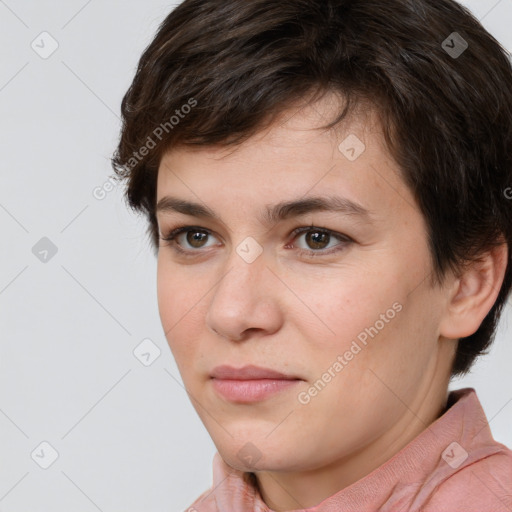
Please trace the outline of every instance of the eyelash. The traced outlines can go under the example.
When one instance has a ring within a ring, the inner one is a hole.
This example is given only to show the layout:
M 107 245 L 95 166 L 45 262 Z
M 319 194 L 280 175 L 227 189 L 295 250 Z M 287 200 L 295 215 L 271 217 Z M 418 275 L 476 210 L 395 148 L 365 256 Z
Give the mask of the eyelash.
M 334 248 L 327 250 L 317 250 L 317 251 L 302 249 L 298 249 L 299 254 L 311 258 L 329 255 L 339 252 L 345 249 L 347 245 L 354 241 L 349 237 L 325 228 L 322 228 L 311 225 L 306 227 L 296 228 L 291 234 L 295 238 L 300 235 L 308 232 L 312 232 L 326 234 L 336 239 L 342 243 Z M 186 250 L 174 241 L 180 234 L 188 232 L 200 232 L 208 235 L 212 235 L 211 231 L 207 229 L 194 226 L 182 226 L 172 230 L 164 237 L 159 237 L 163 241 L 171 242 L 170 247 L 176 252 L 185 257 L 190 258 L 196 257 L 201 251 L 201 249 L 193 250 Z

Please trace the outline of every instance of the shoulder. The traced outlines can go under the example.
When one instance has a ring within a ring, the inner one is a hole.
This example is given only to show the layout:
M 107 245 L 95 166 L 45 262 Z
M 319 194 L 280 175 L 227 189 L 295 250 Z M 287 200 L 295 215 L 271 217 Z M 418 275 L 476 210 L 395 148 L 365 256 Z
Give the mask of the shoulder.
M 505 446 L 497 443 L 500 450 L 463 467 L 449 476 L 439 485 L 429 501 L 420 509 L 425 512 L 455 512 L 459 511 L 468 512 L 474 511 L 499 512 L 506 512 L 512 510 L 512 451 Z

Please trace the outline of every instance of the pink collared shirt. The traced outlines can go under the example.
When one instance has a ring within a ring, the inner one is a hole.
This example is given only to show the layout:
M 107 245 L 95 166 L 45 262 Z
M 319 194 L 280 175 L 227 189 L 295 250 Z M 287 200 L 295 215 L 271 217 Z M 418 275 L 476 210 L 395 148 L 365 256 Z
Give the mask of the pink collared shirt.
M 289 512 L 414 512 L 512 512 L 512 450 L 493 439 L 484 411 L 473 388 L 466 388 L 450 392 L 445 413 L 389 460 L 364 477 L 313 507 L 306 509 L 298 509 Z M 201 495 L 185 512 L 273 512 L 263 501 L 256 488 L 252 486 L 241 471 L 235 470 L 226 464 L 217 451 L 213 460 L 213 487 Z

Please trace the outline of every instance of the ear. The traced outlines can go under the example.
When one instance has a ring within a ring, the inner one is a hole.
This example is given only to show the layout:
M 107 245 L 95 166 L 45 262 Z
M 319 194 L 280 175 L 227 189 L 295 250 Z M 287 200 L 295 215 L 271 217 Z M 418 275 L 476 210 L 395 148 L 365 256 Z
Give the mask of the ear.
M 486 316 L 493 306 L 499 293 L 505 274 L 508 258 L 508 245 L 504 243 L 482 255 L 479 260 L 471 263 L 453 283 L 448 291 L 446 308 L 440 323 L 440 335 L 450 339 L 457 339 L 469 336 L 475 333 Z

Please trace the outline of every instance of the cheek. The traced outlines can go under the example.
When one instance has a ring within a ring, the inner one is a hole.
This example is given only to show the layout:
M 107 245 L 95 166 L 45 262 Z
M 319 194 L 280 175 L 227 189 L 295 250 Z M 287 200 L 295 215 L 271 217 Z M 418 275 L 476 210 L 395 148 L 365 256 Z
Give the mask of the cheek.
M 188 318 L 188 312 L 191 312 L 194 306 L 205 292 L 201 290 L 200 284 L 201 280 L 197 275 L 187 271 L 180 267 L 165 259 L 165 255 L 160 254 L 157 265 L 157 294 L 159 310 L 162 320 L 167 323 L 166 330 L 170 328 L 182 318 L 182 322 L 186 322 Z
M 335 281 L 325 281 L 320 292 L 306 294 L 306 287 L 302 289 L 304 300 L 322 321 L 309 311 L 305 312 L 304 308 L 296 309 L 295 320 L 308 345 L 303 345 L 309 362 L 308 375 L 310 382 L 316 382 L 318 378 L 329 382 L 327 391 L 316 402 L 315 407 L 328 407 L 330 401 L 340 401 L 355 407 L 360 403 L 377 404 L 387 392 L 379 377 L 394 388 L 399 388 L 402 379 L 408 386 L 416 380 L 418 373 L 428 360 L 431 347 L 424 338 L 429 336 L 431 329 L 429 313 L 424 307 L 425 298 L 420 289 L 409 295 L 410 287 L 396 271 L 378 275 L 358 274 Z M 329 370 L 337 376 L 333 378 L 326 374 Z M 383 412 L 378 407 L 374 414 L 378 415 Z M 332 410 L 333 416 L 338 413 Z
M 167 341 L 182 377 L 187 386 L 193 388 L 195 381 L 194 374 L 208 357 L 209 353 L 204 350 L 203 342 L 208 301 L 208 292 L 212 287 L 206 276 L 199 276 L 192 266 L 185 268 L 174 265 L 159 255 L 157 270 L 157 294 L 160 319 Z
M 176 274 L 173 275 L 169 270 L 168 266 L 163 261 L 160 254 L 157 265 L 157 296 L 159 312 L 162 325 L 165 333 L 167 333 L 171 330 L 174 323 L 173 319 L 176 317 L 176 306 L 179 302 L 173 290 L 180 289 L 177 288 L 179 279 Z
M 342 353 L 349 348 L 353 340 L 359 338 L 364 342 L 365 334 L 377 322 L 378 331 L 382 330 L 399 315 L 396 310 L 399 306 L 392 307 L 401 294 L 393 290 L 393 286 L 380 275 L 358 271 L 354 268 L 341 270 L 338 277 L 332 278 L 333 270 L 329 268 L 329 273 L 306 280 L 295 281 L 293 288 L 300 301 L 295 301 L 293 309 L 290 303 L 288 311 L 293 311 L 294 321 L 307 336 L 309 343 L 322 350 L 321 354 Z M 386 324 L 381 319 L 381 315 L 385 316 Z
M 159 256 L 157 268 L 157 292 L 158 306 L 161 323 L 167 340 L 172 351 L 175 356 L 179 355 L 180 349 L 179 340 L 182 340 L 185 332 L 191 335 L 191 327 L 201 304 L 196 304 L 198 300 L 193 294 L 190 289 L 190 285 L 185 273 L 176 271 L 176 267 L 168 263 Z

